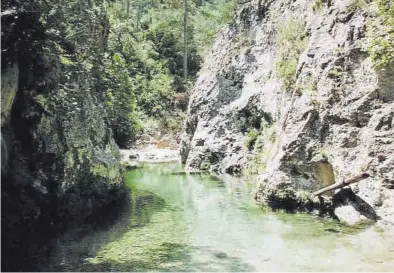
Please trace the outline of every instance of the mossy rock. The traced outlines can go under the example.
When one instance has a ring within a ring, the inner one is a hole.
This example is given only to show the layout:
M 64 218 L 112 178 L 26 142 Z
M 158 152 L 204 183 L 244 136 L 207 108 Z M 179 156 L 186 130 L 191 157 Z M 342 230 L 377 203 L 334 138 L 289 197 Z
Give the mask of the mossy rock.
M 202 162 L 200 165 L 200 169 L 203 170 L 209 170 L 211 165 L 209 162 Z
M 275 188 L 269 188 L 267 187 L 266 191 L 263 193 L 265 197 L 265 202 L 261 205 L 267 206 L 275 210 L 284 210 L 288 212 L 304 211 L 309 212 L 318 212 L 319 215 L 333 215 L 333 210 L 332 203 L 323 198 L 312 198 L 312 196 L 309 192 L 302 190 L 297 190 L 291 187 Z

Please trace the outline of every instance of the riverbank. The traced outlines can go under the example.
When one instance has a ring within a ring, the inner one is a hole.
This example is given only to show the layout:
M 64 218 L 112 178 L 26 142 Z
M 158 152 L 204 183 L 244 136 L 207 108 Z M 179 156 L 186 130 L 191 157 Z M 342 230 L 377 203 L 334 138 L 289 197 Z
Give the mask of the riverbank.
M 163 148 L 159 148 L 155 145 L 149 145 L 142 148 L 130 149 L 121 149 L 120 151 L 122 158 L 122 163 L 126 164 L 127 166 L 136 167 L 142 164 L 153 164 L 169 162 L 180 162 L 180 157 L 179 150 L 177 149 Z
M 142 136 L 135 142 L 134 146 L 128 149 L 120 149 L 121 157 L 121 161 L 129 170 L 143 166 L 145 164 L 154 164 L 170 162 L 180 162 L 179 141 L 179 134 L 172 134 L 162 135 L 158 132 L 155 136 L 151 131 L 151 134 L 146 134 Z

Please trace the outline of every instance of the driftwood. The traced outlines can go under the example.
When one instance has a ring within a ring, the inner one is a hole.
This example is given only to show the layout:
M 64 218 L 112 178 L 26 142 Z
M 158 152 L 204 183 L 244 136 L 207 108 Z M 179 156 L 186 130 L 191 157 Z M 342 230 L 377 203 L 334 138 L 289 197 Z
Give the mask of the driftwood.
M 169 174 L 171 175 L 187 175 L 202 174 L 206 172 L 201 171 L 197 170 L 199 171 L 185 171 L 173 172 Z
M 336 189 L 341 188 L 348 185 L 359 182 L 360 181 L 369 177 L 371 176 L 367 173 L 363 173 L 359 175 L 345 181 L 345 180 L 336 183 L 328 186 L 317 191 L 313 193 L 314 196 L 318 196 L 328 191 Z

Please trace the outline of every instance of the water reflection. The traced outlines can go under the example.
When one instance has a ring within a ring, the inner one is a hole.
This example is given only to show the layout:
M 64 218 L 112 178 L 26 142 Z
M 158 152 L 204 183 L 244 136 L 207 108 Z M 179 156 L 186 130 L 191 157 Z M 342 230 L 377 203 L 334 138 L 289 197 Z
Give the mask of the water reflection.
M 266 212 L 256 207 L 250 195 L 250 185 L 233 178 L 221 180 L 206 174 L 193 174 L 183 173 L 181 166 L 174 164 L 150 166 L 127 173 L 127 180 L 131 189 L 131 201 L 128 209 L 120 219 L 108 229 L 92 233 L 82 238 L 76 239 L 71 236 L 59 239 L 58 247 L 52 257 L 49 269 L 76 271 L 251 271 L 356 270 L 381 271 L 394 269 L 394 239 L 389 232 L 380 232 L 373 227 L 367 229 L 357 230 L 341 225 L 334 221 L 303 214 L 291 214 Z

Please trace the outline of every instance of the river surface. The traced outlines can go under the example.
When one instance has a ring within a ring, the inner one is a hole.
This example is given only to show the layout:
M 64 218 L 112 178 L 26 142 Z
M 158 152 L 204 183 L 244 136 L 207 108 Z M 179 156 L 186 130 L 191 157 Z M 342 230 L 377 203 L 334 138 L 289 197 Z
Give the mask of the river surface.
M 351 228 L 340 224 L 333 220 L 325 219 L 306 214 L 290 214 L 266 211 L 255 206 L 251 197 L 252 186 L 233 178 L 220 180 L 206 174 L 186 175 L 179 164 L 170 164 L 152 165 L 126 173 L 127 182 L 131 190 L 131 199 L 122 215 L 113 223 L 107 227 L 78 236 L 71 232 L 59 238 L 48 264 L 42 270 L 61 271 L 360 271 L 390 271 L 394 269 L 394 235 L 375 226 L 360 228 Z

